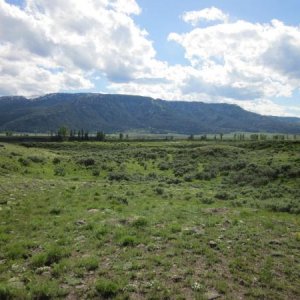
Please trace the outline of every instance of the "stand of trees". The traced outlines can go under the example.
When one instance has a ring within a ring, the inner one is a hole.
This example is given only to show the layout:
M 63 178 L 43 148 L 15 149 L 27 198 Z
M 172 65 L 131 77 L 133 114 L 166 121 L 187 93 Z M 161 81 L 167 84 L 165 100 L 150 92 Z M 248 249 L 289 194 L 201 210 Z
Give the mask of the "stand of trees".
M 89 132 L 83 129 L 76 131 L 78 130 L 69 130 L 67 127 L 63 126 L 58 129 L 58 130 L 54 135 L 52 131 L 51 133 L 51 137 L 60 139 L 61 140 L 92 140 L 103 141 L 107 138 L 106 137 L 105 133 L 102 131 L 97 131 L 96 135 L 95 136 L 91 136 Z

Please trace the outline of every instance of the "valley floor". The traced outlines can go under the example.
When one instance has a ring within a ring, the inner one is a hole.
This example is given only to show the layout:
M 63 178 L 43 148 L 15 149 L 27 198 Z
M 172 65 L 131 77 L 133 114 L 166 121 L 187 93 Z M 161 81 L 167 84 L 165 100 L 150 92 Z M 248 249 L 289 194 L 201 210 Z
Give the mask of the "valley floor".
M 27 143 L 20 145 L 0 143 L 0 299 L 230 299 L 300 299 L 300 142 L 216 142 L 174 141 L 170 142 L 123 142 L 117 143 L 101 142 Z

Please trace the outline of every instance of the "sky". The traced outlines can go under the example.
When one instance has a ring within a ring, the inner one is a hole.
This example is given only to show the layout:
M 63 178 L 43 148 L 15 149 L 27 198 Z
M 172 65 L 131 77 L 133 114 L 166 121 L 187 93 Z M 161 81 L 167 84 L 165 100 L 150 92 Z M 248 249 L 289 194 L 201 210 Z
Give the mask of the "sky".
M 290 116 L 300 116 L 300 0 L 292 0 L 147 0 L 0 0 L 0 95 L 21 95 L 32 97 L 47 93 L 66 92 L 88 92 L 133 94 L 168 100 L 198 101 L 236 104 L 248 110 L 267 115 Z

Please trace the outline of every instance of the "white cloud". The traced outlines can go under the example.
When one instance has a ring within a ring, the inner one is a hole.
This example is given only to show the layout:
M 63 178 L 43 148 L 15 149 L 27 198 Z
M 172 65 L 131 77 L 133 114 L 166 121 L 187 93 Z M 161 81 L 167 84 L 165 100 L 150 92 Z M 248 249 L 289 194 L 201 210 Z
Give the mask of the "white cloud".
M 291 112 L 275 104 L 271 100 L 277 97 L 290 97 L 300 86 L 300 26 L 288 26 L 277 20 L 264 24 L 247 22 L 242 20 L 231 22 L 226 14 L 214 7 L 196 12 L 187 12 L 181 18 L 194 25 L 202 21 L 222 21 L 208 24 L 204 27 L 196 27 L 185 33 L 170 33 L 168 40 L 183 46 L 188 65 L 171 65 L 156 58 L 156 52 L 146 32 L 135 23 L 133 16 L 143 13 L 135 0 L 26 0 L 23 9 L 0 0 L 0 94 L 20 94 L 27 95 L 93 88 L 95 80 L 103 80 L 108 83 L 106 90 L 112 92 L 150 96 L 157 98 L 173 100 L 237 103 L 250 110 L 267 114 L 286 114 Z
M 269 99 L 257 99 L 255 102 L 251 101 L 245 101 L 241 102 L 228 99 L 225 103 L 235 104 L 240 106 L 246 110 L 263 115 L 280 116 L 295 116 L 295 112 L 294 114 L 290 112 L 287 108 L 287 107 L 276 104 L 272 101 Z
M 0 58 L 1 62 L 0 83 L 0 94 L 6 94 L 21 93 L 26 95 L 32 93 L 35 84 L 37 91 L 49 92 L 72 89 L 90 88 L 93 84 L 91 79 L 94 72 L 100 73 L 111 82 L 124 82 L 138 78 L 147 74 L 152 74 L 155 67 L 164 64 L 154 59 L 156 54 L 151 42 L 147 37 L 147 32 L 139 28 L 132 19 L 131 14 L 138 14 L 142 11 L 135 0 L 51 0 L 27 0 L 23 9 L 0 0 Z M 17 75 L 11 76 L 11 68 L 20 70 Z M 39 80 L 40 76 L 47 76 L 43 81 Z
M 189 23 L 194 26 L 196 26 L 199 22 L 204 21 L 216 21 L 227 22 L 228 20 L 228 16 L 219 9 L 215 7 L 210 7 L 212 8 L 206 8 L 199 11 L 190 11 L 186 12 L 182 15 L 182 19 L 187 23 Z
M 196 28 L 189 32 L 184 34 L 171 33 L 168 39 L 181 45 L 185 51 L 185 56 L 189 61 L 195 72 L 187 77 L 182 91 L 186 94 L 203 91 L 212 96 L 240 100 L 251 100 L 278 97 L 290 97 L 300 85 L 300 28 L 285 25 L 278 21 L 273 21 L 269 24 L 258 24 L 242 21 L 231 23 L 221 24 L 200 28 Z

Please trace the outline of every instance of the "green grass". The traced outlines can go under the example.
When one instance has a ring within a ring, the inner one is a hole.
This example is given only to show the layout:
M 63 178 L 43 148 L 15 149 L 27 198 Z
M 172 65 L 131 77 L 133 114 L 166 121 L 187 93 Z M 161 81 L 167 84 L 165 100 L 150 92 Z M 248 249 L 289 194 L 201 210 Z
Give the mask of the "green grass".
M 300 271 L 299 263 L 300 257 L 300 144 L 296 142 L 254 142 L 162 141 L 160 142 L 38 143 L 22 145 L 5 144 L 0 150 L 0 299 L 54 299 L 70 297 L 84 298 L 151 299 L 207 299 L 214 293 L 218 293 L 219 299 L 299 299 Z

